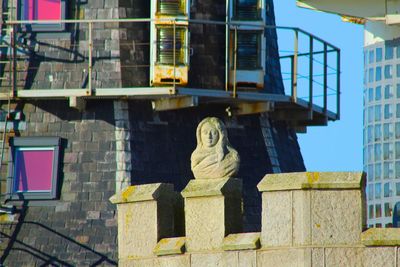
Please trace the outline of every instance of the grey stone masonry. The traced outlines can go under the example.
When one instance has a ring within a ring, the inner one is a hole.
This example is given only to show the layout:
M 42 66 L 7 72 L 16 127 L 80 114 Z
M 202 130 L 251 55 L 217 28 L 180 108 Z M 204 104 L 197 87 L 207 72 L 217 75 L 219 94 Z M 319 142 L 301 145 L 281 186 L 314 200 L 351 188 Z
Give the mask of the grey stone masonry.
M 60 195 L 58 200 L 44 202 L 40 201 L 7 202 L 16 206 L 17 212 L 13 222 L 0 224 L 1 251 L 0 262 L 7 266 L 48 265 L 63 266 L 81 265 L 88 266 L 97 264 L 108 265 L 116 265 L 116 238 L 117 232 L 115 207 L 107 200 L 115 193 L 116 149 L 113 108 L 113 101 L 88 101 L 86 110 L 81 113 L 68 107 L 68 102 L 61 100 L 42 101 L 19 103 L 19 108 L 23 111 L 27 125 L 27 130 L 16 134 L 22 136 L 56 136 L 62 138 L 62 153 L 60 177 Z M 7 167 L 3 165 L 2 174 Z M 5 188 L 4 183 L 1 188 Z

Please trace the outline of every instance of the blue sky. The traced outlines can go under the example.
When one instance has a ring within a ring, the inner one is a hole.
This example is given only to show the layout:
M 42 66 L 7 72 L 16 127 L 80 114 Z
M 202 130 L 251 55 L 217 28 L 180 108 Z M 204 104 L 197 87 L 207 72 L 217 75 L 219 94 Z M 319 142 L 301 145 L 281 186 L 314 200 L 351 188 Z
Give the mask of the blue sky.
M 341 120 L 334 122 L 330 122 L 326 127 L 308 127 L 306 134 L 298 134 L 299 141 L 303 157 L 308 171 L 358 171 L 362 170 L 362 143 L 363 139 L 362 124 L 363 61 L 363 26 L 349 23 L 342 22 L 339 16 L 297 8 L 294 0 L 274 0 L 276 23 L 279 26 L 289 26 L 298 27 L 312 33 L 317 36 L 333 44 L 341 49 L 341 65 L 342 71 L 341 80 Z

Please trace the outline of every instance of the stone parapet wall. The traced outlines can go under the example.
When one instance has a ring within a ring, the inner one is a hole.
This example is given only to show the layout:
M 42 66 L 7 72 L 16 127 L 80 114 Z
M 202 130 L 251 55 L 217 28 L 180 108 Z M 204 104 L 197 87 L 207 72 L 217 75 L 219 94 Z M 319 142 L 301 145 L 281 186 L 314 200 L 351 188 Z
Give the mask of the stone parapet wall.
M 140 221 L 138 225 L 130 225 L 131 229 L 135 229 L 139 236 L 129 235 L 130 240 L 124 239 L 124 243 L 129 243 L 130 247 L 119 244 L 119 266 L 242 266 L 398 266 L 400 243 L 400 229 L 372 229 L 362 232 L 365 226 L 365 217 L 363 192 L 365 175 L 361 173 L 299 173 L 266 175 L 257 187 L 262 193 L 262 233 L 240 233 L 236 230 L 230 231 L 226 230 L 233 221 L 226 221 L 229 212 L 238 212 L 227 208 L 229 204 L 241 189 L 241 184 L 234 179 L 207 182 L 194 180 L 182 192 L 185 202 L 186 236 L 178 237 L 174 234 L 167 236 L 164 231 L 156 230 L 170 228 L 166 225 Z M 150 213 L 157 218 L 152 221 L 160 222 L 167 213 L 158 211 L 155 207 L 162 203 L 156 199 L 164 194 L 176 196 L 169 186 L 161 184 L 128 187 L 124 192 L 114 196 L 111 200 L 118 205 L 119 229 L 123 229 L 125 221 L 132 216 L 140 218 Z M 152 192 L 161 192 L 152 198 L 145 201 L 136 197 L 134 192 L 142 192 L 144 187 L 152 188 Z M 135 213 L 128 205 L 147 205 L 144 213 Z M 153 233 L 165 233 L 158 236 L 146 235 L 152 229 Z M 148 246 L 145 254 L 138 255 L 144 246 Z M 201 204 L 197 209 L 190 202 Z M 221 232 L 224 228 L 226 233 L 221 237 Z M 170 188 L 169 193 L 164 188 Z

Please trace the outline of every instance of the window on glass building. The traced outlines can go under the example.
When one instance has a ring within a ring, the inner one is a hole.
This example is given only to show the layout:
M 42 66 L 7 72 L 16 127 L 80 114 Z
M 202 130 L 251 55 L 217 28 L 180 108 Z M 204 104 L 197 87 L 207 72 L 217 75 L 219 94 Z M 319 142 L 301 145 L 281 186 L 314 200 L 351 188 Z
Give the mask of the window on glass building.
M 375 100 L 377 101 L 381 100 L 381 86 L 377 86 L 375 89 Z
M 396 142 L 395 145 L 395 157 L 396 159 L 400 159 L 400 142 Z
M 383 178 L 386 179 L 391 179 L 393 174 L 393 163 L 391 162 L 384 162 L 383 167 Z
M 385 217 L 391 217 L 392 215 L 392 210 L 391 203 L 385 203 L 384 206 L 384 211 Z
M 373 68 L 369 68 L 368 75 L 368 82 L 370 82 L 370 83 L 374 81 L 374 70 Z
M 373 64 L 374 62 L 374 50 L 370 50 L 369 53 L 369 64 Z
M 375 156 L 374 160 L 376 161 L 380 161 L 381 159 L 382 154 L 381 149 L 381 144 L 375 144 L 374 147 L 374 156 Z
M 375 186 L 375 191 L 374 189 L 375 193 L 375 199 L 380 199 L 381 197 L 381 183 L 376 183 Z
M 400 118 L 400 104 L 396 104 L 396 118 Z
M 381 62 L 382 60 L 382 48 L 376 48 L 376 62 Z
M 383 124 L 383 138 L 385 141 L 390 140 L 393 136 L 393 125 L 388 123 L 384 123 L 386 124 Z
M 385 49 L 385 59 L 388 60 L 393 59 L 394 50 L 393 47 L 389 46 L 386 46 Z
M 381 125 L 380 124 L 376 124 L 374 127 L 374 140 L 376 141 L 380 141 L 382 137 Z M 399 126 L 400 128 L 400 125 Z
M 392 184 L 388 183 L 385 183 L 384 186 L 384 197 L 391 197 L 391 187 L 390 185 Z
M 372 163 L 373 161 L 373 145 L 369 145 L 368 148 L 368 163 Z M 372 173 L 371 171 L 370 173 Z
M 393 159 L 393 148 L 391 143 L 384 143 L 383 146 L 383 159 L 386 160 Z
M 392 85 L 386 85 L 385 88 L 385 95 L 384 93 L 385 99 L 390 99 L 393 95 L 393 89 Z
M 396 183 L 396 196 L 400 196 L 400 183 L 398 183 L 400 182 Z
M 392 104 L 385 104 L 384 107 L 384 117 L 385 119 L 389 119 L 392 118 L 393 114 L 393 108 Z
M 368 121 L 369 123 L 373 122 L 374 109 L 371 105 L 371 107 L 368 107 Z
M 373 193 L 373 188 L 374 190 L 373 184 L 369 184 L 368 187 L 368 200 L 373 200 L 373 196 L 374 198 Z
M 381 119 L 381 105 L 376 105 L 375 108 L 375 121 L 380 121 Z
M 373 96 L 374 91 L 373 88 L 369 88 L 368 91 L 368 101 L 371 102 L 374 100 L 374 94 Z
M 368 126 L 367 129 L 367 137 L 368 143 L 371 143 L 373 140 L 373 126 Z
M 395 166 L 395 177 L 396 179 L 400 179 L 400 161 L 396 161 Z
M 391 79 L 393 76 L 393 69 L 392 65 L 385 65 L 384 70 L 384 75 L 385 79 Z
M 400 64 L 397 64 L 396 67 L 396 77 L 398 77 L 399 79 L 400 75 Z
M 368 216 L 369 219 L 373 219 L 374 217 L 374 206 L 373 205 L 369 205 L 369 209 Z
M 381 209 L 381 204 L 376 204 L 375 207 L 375 216 L 376 218 L 380 218 L 382 216 Z
M 380 180 L 382 178 L 382 174 L 381 165 L 380 163 L 376 163 L 374 167 L 374 170 L 375 180 Z
M 375 81 L 381 81 L 382 77 L 382 68 L 380 67 L 376 67 L 375 76 Z M 372 73 L 372 81 L 373 79 L 373 71 Z

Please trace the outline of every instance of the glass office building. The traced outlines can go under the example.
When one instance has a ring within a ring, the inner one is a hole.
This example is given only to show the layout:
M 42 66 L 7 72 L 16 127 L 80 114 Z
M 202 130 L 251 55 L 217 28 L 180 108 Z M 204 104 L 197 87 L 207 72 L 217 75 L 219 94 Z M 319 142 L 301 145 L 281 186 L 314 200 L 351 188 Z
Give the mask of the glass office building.
M 400 201 L 400 42 L 395 40 L 375 43 L 365 47 L 364 52 L 364 164 L 364 169 L 367 173 L 367 187 L 366 191 L 368 207 L 367 206 L 368 227 L 387 227 L 392 226 L 392 220 L 393 208 L 396 203 Z

